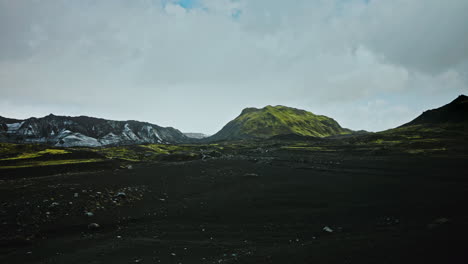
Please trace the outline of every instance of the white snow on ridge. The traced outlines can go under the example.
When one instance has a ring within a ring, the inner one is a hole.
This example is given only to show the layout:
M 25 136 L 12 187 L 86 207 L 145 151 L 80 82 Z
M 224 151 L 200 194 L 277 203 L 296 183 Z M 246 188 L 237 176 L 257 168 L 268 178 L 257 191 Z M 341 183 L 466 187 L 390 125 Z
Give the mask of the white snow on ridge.
M 158 131 L 154 131 L 156 137 L 158 138 L 158 142 L 161 143 L 163 142 L 162 138 L 161 138 L 157 132 Z
M 110 122 L 111 126 L 120 127 L 121 131 L 117 130 L 117 133 L 109 132 L 104 136 L 95 138 L 84 134 L 68 130 L 67 127 L 60 124 L 52 123 L 52 126 L 47 127 L 48 131 L 44 132 L 43 124 L 32 123 L 26 126 L 24 121 L 16 123 L 6 124 L 6 131 L 2 132 L 8 134 L 8 136 L 17 136 L 22 142 L 35 143 L 46 143 L 61 147 L 74 147 L 78 146 L 91 147 L 96 147 L 110 145 L 133 144 L 158 143 L 167 144 L 162 138 L 159 133 L 164 132 L 153 126 L 148 124 L 138 125 L 135 127 L 141 128 L 137 130 L 128 123 L 123 126 L 120 124 L 117 126 Z M 62 124 L 71 124 L 75 122 L 66 120 Z M 93 131 L 99 130 L 100 131 L 98 127 L 92 126 Z
M 136 134 L 135 136 L 135 134 L 130 128 L 128 124 L 125 124 L 124 129 L 123 133 L 122 131 L 123 136 L 124 136 L 128 138 L 128 140 L 136 141 L 136 142 L 140 141 L 140 140 Z
M 88 147 L 97 147 L 102 145 L 97 139 L 90 137 L 84 135 L 80 133 L 71 133 L 59 139 L 59 141 L 55 144 L 56 146 L 67 147 L 81 146 Z
M 158 139 L 159 142 L 162 142 L 163 141 L 162 138 L 161 138 L 156 130 L 152 129 L 152 130 L 154 134 Z
M 151 126 L 146 126 L 147 133 L 148 137 L 148 140 L 151 140 L 153 136 L 157 138 L 159 143 L 162 143 L 163 142 L 162 138 L 161 138 L 156 130 Z
M 27 129 L 23 130 L 23 134 L 26 135 L 30 136 L 35 135 L 33 127 L 30 125 L 29 125 Z
M 110 133 L 99 139 L 99 141 L 102 145 L 106 145 L 117 144 L 122 141 L 122 139 L 121 137 L 114 134 L 115 133 L 110 132 Z
M 16 133 L 21 127 L 24 123 L 24 121 L 19 123 L 6 124 L 8 128 L 7 133 L 10 134 Z

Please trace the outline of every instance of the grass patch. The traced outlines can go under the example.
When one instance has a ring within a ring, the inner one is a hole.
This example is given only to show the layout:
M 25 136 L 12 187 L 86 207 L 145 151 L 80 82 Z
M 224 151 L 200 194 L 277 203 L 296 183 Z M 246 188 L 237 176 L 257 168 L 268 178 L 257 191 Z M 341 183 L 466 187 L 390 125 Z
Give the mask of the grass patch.
M 175 145 L 157 144 L 150 144 L 146 145 L 141 145 L 140 147 L 146 148 L 160 154 L 171 154 L 175 153 L 180 152 L 192 151 L 194 148 L 193 146 L 181 145 Z
M 424 154 L 438 152 L 442 152 L 448 150 L 445 148 L 435 148 L 431 149 L 414 149 L 406 150 L 407 153 L 412 154 Z
M 69 160 L 60 160 L 40 161 L 36 161 L 24 162 L 17 164 L 14 165 L 0 166 L 0 169 L 14 169 L 19 168 L 38 167 L 45 166 L 64 165 L 73 164 L 88 163 L 101 162 L 105 160 L 99 159 L 71 159 Z
M 382 139 L 378 139 L 370 142 L 368 143 L 375 144 L 397 144 L 402 143 L 402 141 L 396 140 L 388 140 Z
M 106 158 L 111 159 L 118 159 L 135 162 L 141 161 L 142 157 L 141 152 L 139 152 L 124 146 L 125 147 L 113 147 L 96 149 L 92 150 L 94 151 L 105 156 Z
M 71 152 L 61 149 L 46 149 L 44 150 L 35 152 L 27 153 L 22 153 L 17 156 L 8 158 L 0 159 L 2 161 L 10 160 L 27 159 L 37 158 L 46 155 L 60 155 L 67 154 L 71 153 Z

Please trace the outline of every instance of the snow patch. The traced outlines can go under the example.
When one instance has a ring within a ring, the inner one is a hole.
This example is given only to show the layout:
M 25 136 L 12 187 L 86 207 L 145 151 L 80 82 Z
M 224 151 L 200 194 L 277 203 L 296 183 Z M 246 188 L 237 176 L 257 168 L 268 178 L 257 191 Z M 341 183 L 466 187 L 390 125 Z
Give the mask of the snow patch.
M 161 143 L 163 140 L 162 139 L 157 132 L 158 131 L 153 130 L 155 134 L 155 136 L 159 139 L 157 140 Z
M 147 134 L 147 139 L 148 141 L 152 141 L 154 138 L 155 137 L 157 138 L 157 142 L 160 143 L 162 143 L 163 140 L 162 139 L 159 135 L 157 131 L 151 126 L 145 126 Z
M 66 136 L 60 138 L 56 144 L 55 143 L 56 146 L 67 147 L 83 146 L 86 147 L 96 147 L 101 146 L 101 144 L 97 139 L 90 137 L 84 135 L 80 133 L 68 133 L 70 134 L 60 133 Z
M 137 142 L 140 140 L 130 128 L 128 124 L 128 123 L 124 125 L 124 130 L 121 134 L 129 140 Z
M 111 132 L 99 139 L 99 141 L 102 145 L 106 145 L 117 144 L 122 140 L 121 137 L 118 136 Z
M 8 128 L 7 133 L 9 134 L 13 134 L 17 132 L 21 127 L 24 123 L 24 121 L 19 123 L 6 124 L 7 128 Z

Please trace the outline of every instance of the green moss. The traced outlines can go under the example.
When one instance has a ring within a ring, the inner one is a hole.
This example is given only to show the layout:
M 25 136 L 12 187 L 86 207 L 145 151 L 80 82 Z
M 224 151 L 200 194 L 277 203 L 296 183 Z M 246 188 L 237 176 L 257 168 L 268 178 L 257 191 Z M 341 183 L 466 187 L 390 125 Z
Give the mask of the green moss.
M 133 162 L 146 161 L 150 161 L 159 155 L 181 154 L 185 154 L 189 155 L 191 153 L 198 152 L 202 146 L 198 145 L 176 145 L 154 144 L 149 144 L 147 145 L 128 146 L 112 147 L 108 147 L 96 149 L 92 150 L 110 159 L 119 159 Z
M 433 126 L 420 124 L 421 125 L 414 125 L 395 128 L 380 132 L 382 134 L 394 134 L 405 135 L 411 137 L 423 137 L 424 135 L 429 133 L 436 134 L 445 133 L 446 129 L 451 127 L 451 125 L 449 124 L 441 124 L 437 126 Z
M 194 146 L 184 145 L 174 145 L 156 144 L 151 144 L 147 145 L 141 145 L 141 147 L 149 149 L 159 154 L 169 154 L 184 151 L 189 151 L 194 148 L 192 147 Z
M 0 143 L 0 157 L 11 157 L 19 155 L 23 153 L 30 153 L 37 152 L 43 150 L 47 148 L 45 145 L 33 144 L 20 144 L 4 143 Z
M 430 149 L 410 149 L 405 151 L 406 153 L 413 154 L 424 154 L 438 152 L 442 152 L 448 150 L 445 148 L 434 148 Z
M 325 116 L 316 115 L 310 112 L 293 108 L 282 106 L 267 106 L 262 109 L 245 109 L 241 115 L 231 122 L 231 127 L 239 127 L 239 131 L 234 131 L 240 135 L 246 135 L 263 138 L 284 134 L 295 134 L 305 136 L 323 137 L 327 136 L 350 133 L 350 131 L 342 128 L 336 121 Z
M 134 148 L 130 149 L 132 148 L 125 146 L 121 146 L 123 147 L 112 147 L 95 149 L 94 151 L 105 156 L 106 158 L 111 159 L 118 159 L 135 162 L 140 161 L 141 161 L 142 156 L 141 152 L 137 151 Z
M 61 149 L 46 149 L 41 151 L 29 153 L 23 153 L 17 156 L 8 158 L 0 159 L 1 160 L 7 160 L 26 159 L 30 159 L 40 157 L 46 155 L 58 155 L 67 154 L 71 152 Z
M 91 163 L 104 161 L 101 159 L 70 159 L 68 160 L 57 160 L 41 161 L 37 161 L 21 162 L 17 164 L 14 165 L 0 166 L 0 169 L 13 169 L 17 168 L 38 167 L 44 166 L 65 165 L 70 164 Z
M 382 139 L 379 139 L 375 140 L 368 143 L 375 144 L 396 144 L 403 143 L 403 141 L 399 140 L 388 140 Z

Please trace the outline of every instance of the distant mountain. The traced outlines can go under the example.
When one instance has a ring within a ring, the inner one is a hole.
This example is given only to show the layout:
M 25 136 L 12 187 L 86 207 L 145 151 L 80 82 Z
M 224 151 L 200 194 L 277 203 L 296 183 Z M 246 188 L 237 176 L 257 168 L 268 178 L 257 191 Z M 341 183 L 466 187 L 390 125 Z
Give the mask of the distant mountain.
M 136 144 L 153 143 L 182 143 L 190 140 L 183 133 L 176 129 L 167 126 L 167 128 L 144 122 L 134 121 L 116 121 L 84 116 L 75 117 L 61 116 L 56 116 L 51 114 L 42 118 L 31 118 L 23 120 L 12 119 L 0 117 L 0 141 L 4 142 L 23 143 L 45 143 L 62 147 L 83 146 L 92 147 L 110 145 Z
M 209 136 L 202 133 L 199 133 L 185 132 L 184 135 L 190 138 L 195 139 L 202 139 L 207 137 Z
M 415 119 L 410 122 L 403 125 L 400 127 L 405 127 L 419 125 L 445 125 L 468 124 L 468 97 L 464 95 L 461 95 L 450 103 L 446 105 L 436 109 L 428 110 L 423 113 Z
M 261 109 L 253 108 L 245 108 L 238 117 L 228 123 L 218 132 L 214 135 L 205 139 L 207 141 L 214 141 L 259 138 L 267 138 L 280 135 L 289 135 L 293 134 L 302 136 L 317 137 L 323 137 L 335 135 L 351 133 L 351 130 L 343 128 L 333 119 L 322 115 L 316 115 L 307 111 L 284 106 L 267 106 Z

